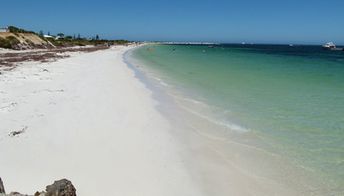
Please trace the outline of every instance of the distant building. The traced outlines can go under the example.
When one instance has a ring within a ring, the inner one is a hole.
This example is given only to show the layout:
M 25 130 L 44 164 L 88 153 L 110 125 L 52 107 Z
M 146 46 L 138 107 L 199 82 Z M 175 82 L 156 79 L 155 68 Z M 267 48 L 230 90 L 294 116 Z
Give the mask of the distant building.
M 56 40 L 63 39 L 65 37 L 60 36 L 56 36 L 55 39 Z
M 6 28 L 0 28 L 0 32 L 9 32 L 9 30 L 6 26 Z
M 53 36 L 49 35 L 45 35 L 42 37 L 47 38 L 55 38 Z

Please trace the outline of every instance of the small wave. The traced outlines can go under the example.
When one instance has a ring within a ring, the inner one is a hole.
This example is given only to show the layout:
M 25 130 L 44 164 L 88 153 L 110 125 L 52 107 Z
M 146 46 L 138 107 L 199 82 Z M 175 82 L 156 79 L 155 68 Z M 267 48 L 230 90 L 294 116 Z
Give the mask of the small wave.
M 160 81 L 160 84 L 164 86 L 171 86 L 166 83 L 162 81 Z
M 185 110 L 197 116 L 210 122 L 218 125 L 223 126 L 233 131 L 234 131 L 242 133 L 250 132 L 250 130 L 246 128 L 236 124 L 225 121 L 219 120 L 217 120 L 213 118 L 200 113 L 193 110 L 185 106 L 181 105 L 180 107 L 181 107 Z
M 209 106 L 209 105 L 203 102 L 192 98 L 188 98 L 183 96 L 180 96 L 173 94 L 170 95 L 173 96 L 175 99 L 184 101 L 190 103 L 197 105 L 198 105 L 208 108 Z
M 173 97 L 179 103 L 178 105 L 183 109 L 197 116 L 210 122 L 218 125 L 223 126 L 233 131 L 243 133 L 251 131 L 249 129 L 239 125 L 224 120 L 214 119 L 217 117 L 210 117 L 211 113 L 214 113 L 214 110 L 221 113 L 225 115 L 231 112 L 230 110 L 225 110 L 223 111 L 218 108 L 211 106 L 205 102 L 191 98 L 186 97 L 182 95 L 173 93 L 169 93 L 169 95 Z M 194 109 L 187 106 L 189 106 L 194 107 L 198 109 Z M 203 113 L 210 113 L 210 115 L 206 115 Z M 198 111 L 202 110 L 202 112 Z
M 155 80 L 159 82 L 159 84 L 163 85 L 164 86 L 169 87 L 170 85 L 166 83 L 161 79 L 155 76 L 154 75 L 153 77 L 151 73 L 150 77 Z
M 192 103 L 201 105 L 205 106 L 209 106 L 208 105 L 201 101 L 193 99 L 187 98 L 183 98 L 183 100 L 192 102 Z

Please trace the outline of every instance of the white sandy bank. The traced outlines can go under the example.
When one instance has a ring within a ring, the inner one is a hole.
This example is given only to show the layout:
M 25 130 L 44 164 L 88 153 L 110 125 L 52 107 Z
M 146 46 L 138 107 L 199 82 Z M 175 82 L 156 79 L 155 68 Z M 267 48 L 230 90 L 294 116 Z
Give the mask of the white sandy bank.
M 108 50 L 74 55 L 68 58 L 51 63 L 27 63 L 10 72 L 3 73 L 0 78 L 0 176 L 3 180 L 7 192 L 14 191 L 31 194 L 58 179 L 67 178 L 75 185 L 78 195 L 158 196 L 169 196 L 202 195 L 198 188 L 192 181 L 179 154 L 179 147 L 174 138 L 169 133 L 170 125 L 154 107 L 156 103 L 151 97 L 151 92 L 134 77 L 134 73 L 123 63 L 122 54 L 129 49 L 125 47 L 117 47 Z M 23 130 L 24 133 L 11 137 L 9 132 Z

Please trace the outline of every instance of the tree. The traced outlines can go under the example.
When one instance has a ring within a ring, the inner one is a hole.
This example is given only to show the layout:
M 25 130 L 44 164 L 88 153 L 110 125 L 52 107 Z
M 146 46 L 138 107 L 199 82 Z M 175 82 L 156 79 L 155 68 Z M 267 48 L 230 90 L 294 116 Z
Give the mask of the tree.
M 99 35 L 97 34 L 95 39 L 98 40 L 99 40 Z

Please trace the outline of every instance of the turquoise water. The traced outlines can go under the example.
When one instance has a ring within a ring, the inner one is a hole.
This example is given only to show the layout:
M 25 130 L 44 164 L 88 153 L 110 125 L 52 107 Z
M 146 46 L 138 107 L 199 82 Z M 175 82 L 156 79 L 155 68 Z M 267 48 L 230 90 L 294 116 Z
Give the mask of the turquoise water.
M 151 69 L 156 70 L 163 83 L 176 89 L 185 97 L 205 103 L 213 108 L 215 122 L 228 127 L 228 131 L 241 132 L 252 132 L 261 138 L 272 150 L 290 158 L 295 164 L 316 175 L 335 189 L 341 189 L 344 185 L 344 51 L 325 51 L 317 46 L 296 46 L 258 45 L 218 45 L 212 48 L 207 46 L 189 45 L 147 45 L 133 51 L 133 55 Z

